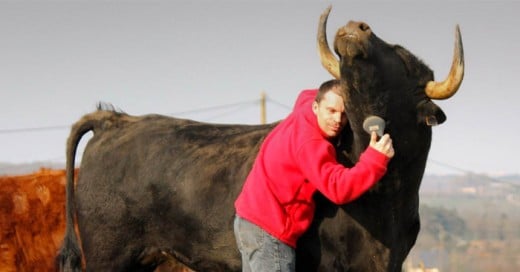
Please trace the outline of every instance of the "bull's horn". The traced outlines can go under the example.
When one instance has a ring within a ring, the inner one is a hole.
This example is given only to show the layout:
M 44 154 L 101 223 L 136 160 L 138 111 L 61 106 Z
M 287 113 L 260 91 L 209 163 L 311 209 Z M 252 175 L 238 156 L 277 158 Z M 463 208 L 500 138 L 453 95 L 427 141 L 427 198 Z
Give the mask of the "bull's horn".
M 449 74 L 446 79 L 442 82 L 438 82 L 432 81 L 428 82 L 426 86 L 425 91 L 428 97 L 432 99 L 446 99 L 452 96 L 456 93 L 460 86 L 462 82 L 464 75 L 464 55 L 462 41 L 459 27 L 457 24 L 456 28 L 455 39 L 455 43 L 454 54 L 451 67 Z
M 318 51 L 320 58 L 322 64 L 327 71 L 335 78 L 340 80 L 340 75 L 339 62 L 333 54 L 329 47 L 327 40 L 326 33 L 326 27 L 328 16 L 331 10 L 331 5 L 321 14 L 319 22 L 317 39 L 318 47 Z

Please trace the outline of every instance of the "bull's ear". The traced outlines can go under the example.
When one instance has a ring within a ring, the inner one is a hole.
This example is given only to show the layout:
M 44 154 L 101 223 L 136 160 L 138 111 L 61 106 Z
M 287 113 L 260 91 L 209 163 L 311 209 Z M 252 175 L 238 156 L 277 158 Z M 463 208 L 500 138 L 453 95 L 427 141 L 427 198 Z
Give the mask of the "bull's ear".
M 418 104 L 417 109 L 417 119 L 418 123 L 423 124 L 430 126 L 440 125 L 446 121 L 446 116 L 440 107 L 431 101 L 429 99 L 428 101 L 424 101 Z

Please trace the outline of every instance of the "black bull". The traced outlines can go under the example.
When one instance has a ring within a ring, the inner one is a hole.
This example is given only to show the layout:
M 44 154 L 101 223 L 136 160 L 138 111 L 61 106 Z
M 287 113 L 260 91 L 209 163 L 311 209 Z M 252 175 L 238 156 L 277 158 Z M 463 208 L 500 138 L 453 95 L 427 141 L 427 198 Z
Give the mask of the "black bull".
M 85 116 L 73 126 L 67 145 L 67 228 L 64 243 L 58 260 L 63 271 L 79 271 L 86 262 L 87 271 L 151 271 L 159 263 L 172 256 L 197 271 L 240 271 L 241 264 L 233 233 L 234 201 L 241 188 L 263 138 L 276 125 L 215 125 L 157 115 L 134 116 L 101 109 Z M 418 209 L 418 192 L 431 142 L 431 125 L 443 123 L 446 115 L 430 100 L 449 98 L 458 88 L 463 78 L 463 57 L 460 36 L 457 28 L 455 55 L 450 74 L 444 82 L 433 82 L 433 71 L 404 48 L 386 43 L 377 37 L 366 24 L 351 22 L 337 32 L 334 47 L 339 61 L 328 48 L 325 29 L 329 8 L 321 17 L 318 36 L 320 54 L 323 64 L 332 75 L 342 80 L 350 126 L 344 131 L 337 146 L 338 161 L 351 167 L 368 144 L 368 136 L 362 129 L 362 120 L 370 115 L 379 115 L 386 120 L 387 131 L 392 135 L 396 154 L 389 165 L 387 174 L 374 188 L 357 200 L 347 205 L 337 206 L 328 201 L 319 192 L 315 196 L 317 206 L 314 222 L 297 244 L 297 271 L 401 271 L 401 265 L 414 244 L 420 227 Z M 76 147 L 82 136 L 89 131 L 95 133 L 85 149 L 76 186 L 72 183 Z M 75 232 L 76 225 L 80 239 Z

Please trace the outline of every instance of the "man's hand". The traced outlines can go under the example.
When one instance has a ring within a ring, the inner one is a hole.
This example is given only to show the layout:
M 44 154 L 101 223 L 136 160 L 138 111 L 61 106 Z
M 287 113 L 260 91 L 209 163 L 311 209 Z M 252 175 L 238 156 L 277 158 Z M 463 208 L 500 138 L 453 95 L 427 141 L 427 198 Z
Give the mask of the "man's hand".
M 369 145 L 376 150 L 385 155 L 389 158 L 393 157 L 395 153 L 392 143 L 392 139 L 390 138 L 389 134 L 384 134 L 378 142 L 377 137 L 376 131 L 372 131 L 371 136 L 370 144 Z

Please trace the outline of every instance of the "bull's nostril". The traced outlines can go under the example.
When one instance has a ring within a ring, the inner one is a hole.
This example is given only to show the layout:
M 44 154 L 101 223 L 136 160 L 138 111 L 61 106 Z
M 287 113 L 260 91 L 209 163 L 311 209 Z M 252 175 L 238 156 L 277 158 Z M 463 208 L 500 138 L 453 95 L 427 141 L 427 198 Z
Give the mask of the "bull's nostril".
M 362 31 L 366 31 L 370 29 L 370 27 L 365 23 L 360 23 L 359 27 Z

